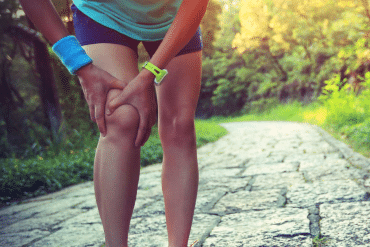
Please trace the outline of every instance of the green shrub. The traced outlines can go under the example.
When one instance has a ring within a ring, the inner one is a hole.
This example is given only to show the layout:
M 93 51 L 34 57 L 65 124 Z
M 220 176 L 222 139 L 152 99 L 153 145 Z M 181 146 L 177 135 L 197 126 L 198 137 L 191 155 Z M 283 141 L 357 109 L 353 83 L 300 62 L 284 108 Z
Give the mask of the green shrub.
M 363 88 L 362 92 L 359 95 L 352 89 L 350 84 L 346 84 L 342 87 L 343 83 L 340 79 L 340 75 L 336 75 L 336 76 L 329 80 L 325 81 L 326 86 L 323 87 L 323 95 L 319 97 L 319 99 L 327 109 L 328 114 L 326 120 L 326 124 L 329 125 L 335 129 L 338 130 L 346 126 L 350 126 L 357 125 L 365 121 L 365 119 L 370 118 L 370 113 L 368 110 L 370 106 L 370 72 L 368 72 L 365 77 L 364 81 L 362 82 Z

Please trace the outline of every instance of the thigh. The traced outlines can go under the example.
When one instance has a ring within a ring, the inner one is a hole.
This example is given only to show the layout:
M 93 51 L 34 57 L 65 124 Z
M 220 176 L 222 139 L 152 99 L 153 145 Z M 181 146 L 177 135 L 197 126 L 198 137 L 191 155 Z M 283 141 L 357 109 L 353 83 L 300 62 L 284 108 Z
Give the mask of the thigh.
M 137 76 L 138 72 L 137 58 L 136 54 L 133 50 L 128 47 L 121 45 L 105 43 L 95 44 L 87 45 L 83 46 L 86 52 L 92 59 L 94 64 L 112 75 L 125 83 L 128 83 Z M 119 107 L 111 116 L 105 118 L 108 132 L 112 124 L 124 125 L 127 123 L 126 119 L 135 119 L 136 111 L 132 111 L 131 106 L 127 105 Z M 113 89 L 108 92 L 106 103 L 108 102 L 118 95 L 122 91 L 118 89 Z
M 131 81 L 139 73 L 138 68 L 138 61 L 137 57 L 136 52 L 127 46 L 109 43 L 100 43 L 96 44 L 93 44 L 82 46 L 88 55 L 92 58 L 94 65 L 95 65 L 106 71 L 118 79 L 123 81 L 127 83 Z
M 168 70 L 168 74 L 160 86 L 156 87 L 158 104 L 159 124 L 168 120 L 171 122 L 176 118 L 194 118 L 200 90 L 201 80 L 201 73 L 202 55 L 201 51 L 186 54 L 173 58 L 166 68 Z

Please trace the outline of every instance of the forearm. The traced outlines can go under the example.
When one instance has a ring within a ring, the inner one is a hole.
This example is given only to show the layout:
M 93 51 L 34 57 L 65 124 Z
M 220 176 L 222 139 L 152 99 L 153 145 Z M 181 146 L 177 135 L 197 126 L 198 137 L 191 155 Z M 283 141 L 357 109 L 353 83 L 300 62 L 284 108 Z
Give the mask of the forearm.
M 151 59 L 150 62 L 160 68 L 165 68 L 172 58 L 176 56 L 187 43 L 188 43 L 195 33 L 205 13 L 208 2 L 208 0 L 183 0 L 179 10 L 173 22 L 165 36 L 161 44 Z
M 62 21 L 50 0 L 19 0 L 21 4 L 24 11 L 37 28 L 46 38 L 49 42 L 53 44 L 62 38 L 69 35 L 67 30 Z
M 50 0 L 19 0 L 21 4 L 24 11 L 37 28 L 50 43 L 54 44 L 58 41 L 67 36 L 70 35 L 67 30 L 63 23 L 54 6 Z M 80 75 L 86 74 L 81 72 L 85 72 L 90 70 L 92 66 L 86 66 L 87 62 L 83 62 L 83 64 L 77 64 L 74 62 L 73 64 L 77 66 L 68 66 L 67 65 L 72 63 L 65 64 L 67 68 L 70 69 L 72 68 L 72 72 Z M 84 55 L 84 60 L 89 60 Z M 63 59 L 60 60 L 64 63 Z M 78 69 L 76 72 L 76 68 Z

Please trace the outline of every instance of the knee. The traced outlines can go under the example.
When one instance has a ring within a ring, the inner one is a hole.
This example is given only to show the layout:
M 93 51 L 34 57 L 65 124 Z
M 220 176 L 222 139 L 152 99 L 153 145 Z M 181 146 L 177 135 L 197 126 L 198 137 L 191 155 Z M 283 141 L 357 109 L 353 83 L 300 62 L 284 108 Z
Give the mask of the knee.
M 165 146 L 166 142 L 170 145 L 192 145 L 196 143 L 195 136 L 195 130 L 194 119 L 193 115 L 184 114 L 179 116 L 173 117 L 169 117 L 162 122 L 160 128 L 160 135 L 162 142 Z
M 106 122 L 108 133 L 116 135 L 134 132 L 136 132 L 138 128 L 139 124 L 139 116 L 137 111 L 133 106 L 129 105 L 123 105 L 116 109 L 110 116 L 106 117 Z
M 134 138 L 136 136 L 139 124 L 139 115 L 137 111 L 133 106 L 129 105 L 122 105 L 115 110 L 110 116 L 106 116 L 105 121 L 106 119 L 107 135 L 115 138 L 130 137 Z

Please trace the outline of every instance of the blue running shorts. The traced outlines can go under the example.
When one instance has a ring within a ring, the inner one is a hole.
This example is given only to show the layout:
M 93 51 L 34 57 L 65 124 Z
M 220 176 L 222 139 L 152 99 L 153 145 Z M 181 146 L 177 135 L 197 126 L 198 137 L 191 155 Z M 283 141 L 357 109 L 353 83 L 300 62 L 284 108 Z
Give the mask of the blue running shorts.
M 73 19 L 76 37 L 79 41 L 82 46 L 85 45 L 101 43 L 110 43 L 123 45 L 128 47 L 135 51 L 138 55 L 138 50 L 137 46 L 141 41 L 135 40 L 129 37 L 114 30 L 104 26 L 96 22 L 83 13 L 74 5 L 72 5 L 71 8 L 73 12 Z M 188 43 L 176 56 L 178 56 L 202 50 L 203 45 L 202 42 L 202 38 L 200 28 L 198 28 L 195 34 Z M 152 57 L 162 41 L 163 40 L 157 41 L 142 41 L 143 44 L 150 57 Z

